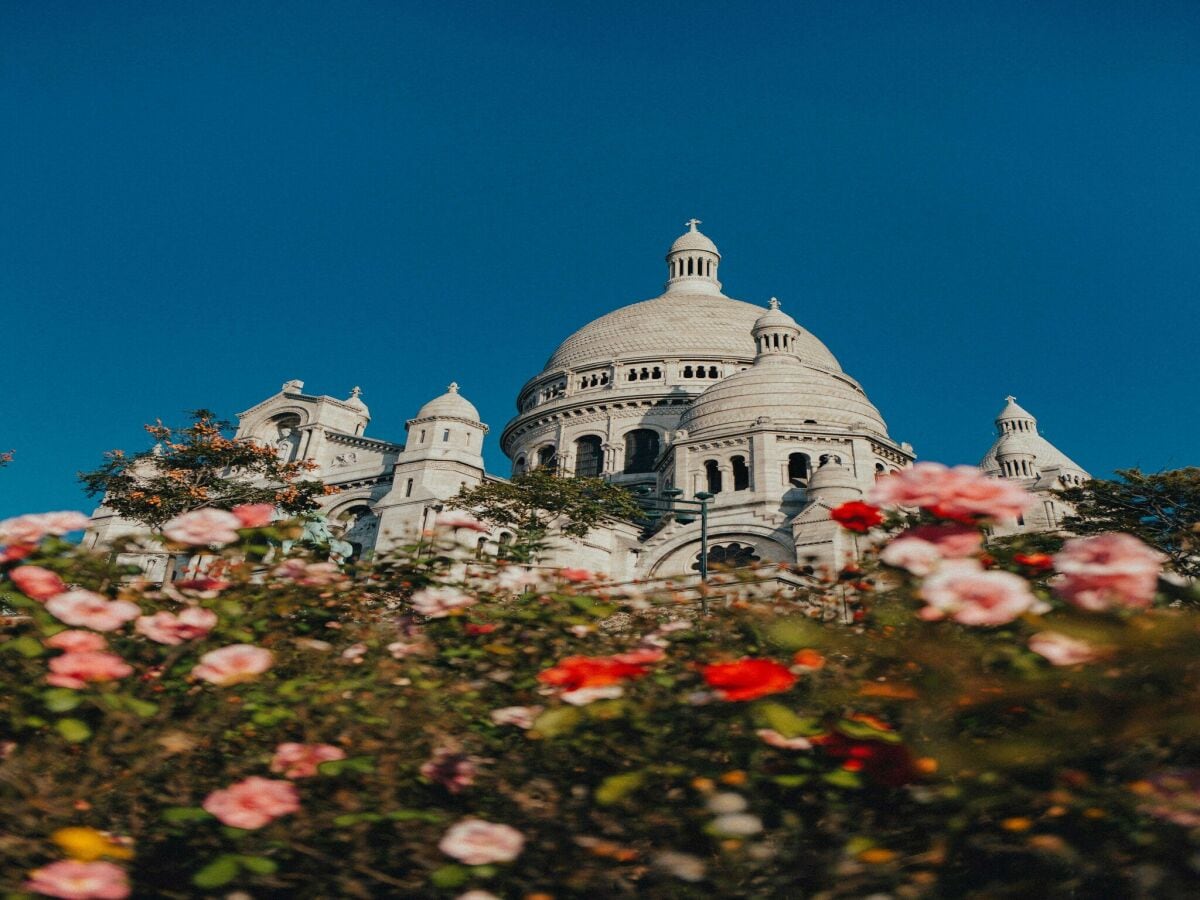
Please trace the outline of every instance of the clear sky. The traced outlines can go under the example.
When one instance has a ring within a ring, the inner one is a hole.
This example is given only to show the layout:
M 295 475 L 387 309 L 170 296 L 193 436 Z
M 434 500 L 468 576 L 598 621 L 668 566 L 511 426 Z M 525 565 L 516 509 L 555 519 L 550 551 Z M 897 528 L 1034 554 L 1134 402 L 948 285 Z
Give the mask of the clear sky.
M 1045 435 L 1096 475 L 1135 465 L 1151 470 L 1199 463 L 1200 2 L 909 2 L 315 2 L 11 1 L 0 5 L 0 329 L 3 333 L 0 450 L 15 449 L 15 463 L 0 472 L 0 514 L 91 506 L 73 479 L 109 449 L 149 446 L 140 424 L 205 405 L 231 417 L 300 377 L 309 391 L 343 397 L 358 383 L 374 415 L 367 435 L 402 441 L 406 418 L 454 379 L 490 425 L 488 467 L 508 472 L 496 442 L 522 385 L 566 335 L 602 313 L 660 293 L 666 248 L 693 215 L 722 250 L 726 293 L 758 304 L 777 294 L 787 311 L 827 343 L 884 414 L 894 439 L 911 441 L 921 458 L 976 463 L 990 445 L 994 417 L 1009 392 L 1039 418 Z

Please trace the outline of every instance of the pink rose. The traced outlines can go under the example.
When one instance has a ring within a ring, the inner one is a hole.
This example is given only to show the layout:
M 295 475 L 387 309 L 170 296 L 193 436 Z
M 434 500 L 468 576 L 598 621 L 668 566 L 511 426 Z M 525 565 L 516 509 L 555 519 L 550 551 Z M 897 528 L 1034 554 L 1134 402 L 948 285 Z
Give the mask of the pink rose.
M 416 641 L 397 641 L 388 644 L 386 649 L 395 659 L 402 659 L 412 656 L 423 655 L 429 653 L 431 648 L 427 643 L 422 640 Z
M 893 473 L 878 480 L 868 495 L 868 501 L 876 505 L 924 508 L 940 518 L 969 522 L 978 517 L 1015 519 L 1033 502 L 1033 497 L 1015 482 L 987 476 L 972 466 L 947 467 L 939 463 L 923 462 Z
M 490 823 L 479 819 L 468 818 L 460 821 L 451 827 L 443 837 L 438 846 L 441 851 L 467 865 L 484 865 L 514 860 L 520 854 L 525 840 L 520 832 L 507 825 Z
M 1045 658 L 1054 666 L 1068 666 L 1095 661 L 1104 655 L 1087 642 L 1073 638 L 1058 632 L 1047 631 L 1034 634 L 1028 640 L 1029 649 Z
M 88 682 L 105 682 L 123 678 L 133 673 L 133 669 L 118 656 L 107 652 L 92 650 L 65 653 L 50 660 L 49 665 L 51 672 L 46 679 L 47 683 L 59 687 L 78 689 L 85 687 Z
M 942 559 L 970 557 L 980 550 L 983 538 L 978 529 L 967 525 L 954 525 L 936 526 L 926 525 L 912 528 L 900 534 L 885 547 L 880 554 L 880 560 L 891 566 L 905 569 L 913 574 L 923 576 L 929 574 Z
M 437 526 L 457 529 L 464 528 L 483 533 L 489 532 L 491 527 L 467 513 L 459 511 L 451 511 L 437 514 L 436 522 Z
M 0 545 L 30 545 L 35 544 L 47 535 L 59 536 L 86 528 L 90 520 L 87 516 L 77 512 L 53 512 L 40 514 L 29 514 L 0 521 Z
M 19 590 L 27 596 L 35 600 L 44 601 L 67 590 L 67 586 L 57 574 L 47 569 L 32 565 L 22 565 L 9 572 L 9 577 Z
M 456 610 L 472 606 L 478 603 L 477 599 L 453 587 L 442 587 L 438 588 L 425 588 L 414 593 L 410 601 L 414 610 L 420 614 L 429 618 L 441 618 L 449 616 Z
M 299 559 L 289 559 L 273 570 L 272 575 L 278 579 L 306 586 L 325 587 L 345 582 L 347 578 L 334 562 L 309 562 Z
M 496 586 L 501 590 L 516 593 L 522 593 L 528 590 L 537 590 L 545 583 L 541 573 L 515 565 L 508 565 L 495 576 Z
M 125 871 L 113 863 L 102 861 L 61 860 L 30 872 L 29 880 L 22 885 L 22 889 L 45 896 L 73 900 L 123 900 L 130 895 L 130 889 Z
M 104 650 L 108 646 L 105 638 L 101 635 L 88 631 L 68 629 L 57 633 L 43 642 L 45 646 L 71 653 L 75 652 Z
M 204 636 L 216 626 L 219 618 L 212 611 L 198 607 L 187 607 L 177 615 L 162 610 L 150 616 L 143 616 L 137 619 L 135 630 L 156 642 L 168 645 L 176 645 Z
M 1152 603 L 1161 566 L 1166 557 L 1132 535 L 1120 533 L 1107 533 L 1068 540 L 1061 551 L 1054 556 L 1054 566 L 1060 574 L 1051 583 L 1056 592 L 1075 605 L 1088 611 L 1103 611 L 1113 607 L 1144 608 Z
M 222 686 L 228 686 L 252 680 L 272 667 L 274 659 L 270 650 L 247 644 L 234 644 L 201 655 L 199 664 L 191 670 L 191 674 L 206 681 Z
M 236 530 L 243 526 L 238 517 L 229 511 L 206 508 L 181 514 L 167 522 L 163 527 L 163 534 L 171 540 L 180 543 L 196 546 L 223 546 L 238 540 Z
M 103 632 L 114 631 L 139 615 L 141 611 L 137 605 L 128 601 L 115 600 L 111 601 L 99 594 L 86 590 L 80 589 L 59 594 L 47 600 L 44 605 L 47 611 L 66 624 L 84 627 Z
M 342 749 L 329 744 L 305 744 L 288 742 L 279 744 L 270 763 L 270 770 L 291 779 L 317 776 L 319 766 L 322 762 L 345 759 L 346 755 Z
M 201 803 L 204 809 L 228 826 L 244 829 L 259 829 L 275 819 L 299 811 L 301 807 L 295 787 L 291 782 L 252 776 L 221 790 L 214 791 Z
M 261 528 L 270 525 L 274 519 L 275 513 L 275 507 L 267 502 L 258 504 L 245 504 L 234 507 L 231 511 L 238 519 L 242 528 Z
M 755 733 L 762 741 L 770 746 L 781 749 L 796 750 L 809 750 L 814 745 L 807 739 L 802 737 L 788 738 L 773 729 L 759 729 Z
M 86 529 L 90 522 L 90 518 L 83 513 L 72 511 L 61 511 L 40 514 L 34 517 L 39 521 L 46 534 L 61 536 L 71 532 L 78 531 Z
M 544 707 L 540 706 L 513 706 L 492 710 L 489 714 L 492 721 L 498 725 L 512 725 L 524 729 L 531 728 L 537 716 L 543 711 Z
M 948 614 L 960 624 L 989 626 L 1007 624 L 1025 612 L 1041 606 L 1022 578 L 1010 572 L 984 570 L 975 560 L 955 560 L 945 562 L 922 583 L 919 594 L 929 605 L 918 614 L 923 618 L 931 621 L 943 618 Z
M 446 748 L 438 748 L 431 759 L 422 764 L 419 771 L 422 776 L 440 785 L 453 794 L 460 793 L 463 789 L 472 785 L 478 769 L 473 759 L 465 755 Z
M 228 589 L 233 583 L 221 579 L 202 576 L 197 578 L 175 581 L 171 586 L 185 596 L 200 599 L 213 599 L 219 595 L 221 591 Z
M 575 706 L 584 706 L 599 700 L 616 699 L 624 696 L 624 688 L 620 685 L 606 685 L 602 686 L 583 687 L 562 693 L 560 696 L 563 701 Z

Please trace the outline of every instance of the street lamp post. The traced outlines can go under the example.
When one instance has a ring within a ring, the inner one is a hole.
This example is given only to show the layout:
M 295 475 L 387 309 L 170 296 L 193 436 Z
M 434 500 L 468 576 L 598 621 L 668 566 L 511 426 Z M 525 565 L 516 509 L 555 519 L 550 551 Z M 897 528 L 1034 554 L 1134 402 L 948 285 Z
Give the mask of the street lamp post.
M 648 486 L 634 491 L 642 508 L 650 512 L 660 514 L 652 518 L 659 518 L 663 515 L 676 513 L 676 508 L 682 506 L 698 510 L 701 523 L 699 572 L 702 583 L 706 583 L 708 579 L 708 505 L 715 495 L 708 492 L 696 492 L 694 500 L 681 499 L 683 491 L 677 488 L 670 488 L 663 491 L 661 496 L 654 496 Z M 695 522 L 695 516 L 685 514 L 675 514 L 675 520 L 683 526 Z

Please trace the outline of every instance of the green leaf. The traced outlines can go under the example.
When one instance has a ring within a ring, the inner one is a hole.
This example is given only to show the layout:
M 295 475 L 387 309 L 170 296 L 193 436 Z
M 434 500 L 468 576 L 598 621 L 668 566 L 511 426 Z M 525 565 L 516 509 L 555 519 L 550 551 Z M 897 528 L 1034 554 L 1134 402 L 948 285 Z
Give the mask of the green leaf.
M 801 774 L 784 775 L 776 776 L 771 780 L 782 787 L 789 788 L 801 786 L 810 781 L 810 776 Z
M 858 788 L 862 786 L 862 780 L 857 774 L 844 770 L 839 769 L 823 776 L 823 780 L 829 784 L 837 787 L 848 788 Z
M 594 795 L 596 802 L 602 805 L 612 805 L 619 802 L 638 789 L 645 782 L 646 774 L 643 770 L 610 776 L 602 781 L 595 791 Z
M 51 688 L 42 693 L 42 697 L 47 709 L 53 712 L 64 712 L 74 709 L 81 703 L 83 698 L 77 691 L 66 688 Z
M 45 649 L 37 639 L 30 635 L 25 635 L 18 638 L 9 640 L 0 645 L 0 649 L 15 652 L 27 658 L 34 658 L 44 655 Z
M 172 824 L 178 824 L 212 818 L 211 814 L 199 807 L 169 807 L 163 811 L 162 816 L 163 820 Z
M 334 776 L 348 772 L 369 773 L 375 771 L 375 763 L 373 757 L 361 756 L 338 760 L 332 760 L 321 763 L 317 766 L 319 774 Z
M 569 732 L 575 728 L 584 718 L 583 712 L 579 708 L 568 706 L 562 706 L 545 711 L 535 719 L 531 730 L 544 737 L 553 738 Z
M 220 887 L 232 881 L 239 874 L 239 858 L 232 855 L 222 855 L 195 873 L 192 878 L 192 882 L 195 886 L 205 889 L 210 889 Z
M 756 702 L 751 709 L 752 715 L 757 725 L 777 731 L 786 738 L 815 735 L 822 731 L 819 721 L 812 717 L 801 717 L 780 703 L 772 702 Z
M 866 723 L 852 720 L 843 719 L 839 721 L 836 727 L 838 731 L 849 737 L 861 739 L 874 740 L 887 743 L 902 743 L 902 737 L 896 732 L 881 730 Z
M 92 735 L 92 730 L 86 723 L 81 720 L 73 718 L 65 718 L 58 721 L 55 725 L 56 729 L 63 738 L 72 743 L 79 743 L 88 740 Z
M 128 696 L 123 699 L 125 707 L 140 717 L 144 718 L 148 718 L 154 715 L 158 710 L 158 704 Z
M 824 643 L 825 629 L 807 618 L 791 617 L 772 623 L 766 628 L 765 635 L 768 641 L 784 650 L 797 650 Z
M 469 880 L 471 873 L 466 867 L 454 864 L 449 864 L 433 871 L 430 876 L 431 883 L 437 888 L 454 888 L 460 886 Z
M 437 823 L 444 820 L 445 816 L 441 813 L 416 810 L 396 810 L 386 814 L 386 818 L 395 821 L 422 821 L 432 823 Z
M 269 858 L 258 856 L 239 856 L 238 861 L 242 867 L 255 874 L 262 875 L 269 875 L 275 873 L 278 869 L 278 864 L 273 860 Z

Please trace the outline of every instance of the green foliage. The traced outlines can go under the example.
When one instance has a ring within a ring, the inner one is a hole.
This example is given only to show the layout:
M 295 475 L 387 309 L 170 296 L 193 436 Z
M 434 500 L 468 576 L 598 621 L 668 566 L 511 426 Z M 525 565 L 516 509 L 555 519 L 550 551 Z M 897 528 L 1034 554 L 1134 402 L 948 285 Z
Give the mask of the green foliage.
M 156 442 L 153 448 L 131 455 L 120 449 L 108 452 L 100 468 L 77 475 L 89 496 L 102 496 L 104 504 L 126 519 L 156 528 L 180 514 L 205 507 L 229 509 L 242 504 L 269 503 L 287 513 L 298 514 L 318 507 L 317 498 L 328 492 L 320 481 L 302 477 L 314 467 L 306 461 L 281 462 L 274 449 L 249 439 L 226 437 L 233 425 L 204 409 L 192 412 L 192 423 L 176 430 L 159 424 L 143 426 Z
M 1192 579 L 1200 577 L 1200 468 L 1190 467 L 1157 473 L 1143 473 L 1137 469 L 1117 470 L 1118 480 L 1095 479 L 1059 492 L 1064 500 L 1074 505 L 1076 512 L 1064 522 L 1064 527 L 1073 533 L 1090 534 L 1115 531 L 1133 534 L 1168 555 L 1171 567 L 1178 573 Z
M 471 511 L 481 519 L 497 526 L 512 528 L 517 536 L 510 555 L 518 561 L 530 561 L 544 545 L 552 529 L 570 537 L 581 538 L 606 520 L 640 521 L 645 514 L 628 491 L 601 478 L 560 476 L 546 467 L 515 475 L 510 481 L 485 481 L 472 488 L 465 488 L 453 499 L 454 506 Z

